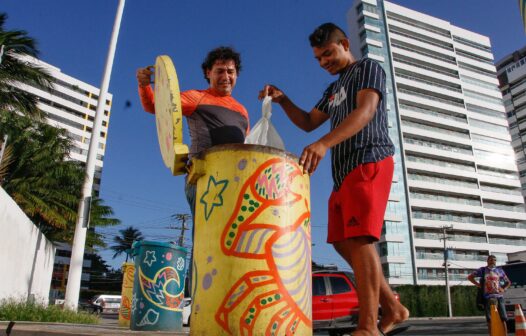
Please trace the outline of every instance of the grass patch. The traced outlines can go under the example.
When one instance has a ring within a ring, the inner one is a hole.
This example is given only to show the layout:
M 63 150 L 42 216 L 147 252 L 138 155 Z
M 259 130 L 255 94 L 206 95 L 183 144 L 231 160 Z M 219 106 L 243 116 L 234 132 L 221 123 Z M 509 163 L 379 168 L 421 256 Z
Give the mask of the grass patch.
M 0 301 L 0 321 L 20 321 L 43 322 L 73 323 L 80 324 L 99 324 L 99 318 L 92 314 L 84 312 L 77 312 L 54 305 L 45 306 L 35 302 L 29 302 L 11 299 Z

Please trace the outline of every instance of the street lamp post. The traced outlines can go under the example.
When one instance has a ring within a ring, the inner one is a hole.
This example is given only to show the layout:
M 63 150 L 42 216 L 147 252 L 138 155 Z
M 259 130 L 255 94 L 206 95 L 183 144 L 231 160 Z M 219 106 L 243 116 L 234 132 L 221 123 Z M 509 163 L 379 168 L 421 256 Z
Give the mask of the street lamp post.
M 448 236 L 447 238 L 447 231 L 452 229 L 454 227 L 450 226 L 446 226 L 442 227 L 443 232 L 443 236 L 439 239 L 444 241 L 444 255 L 445 277 L 445 282 L 447 299 L 448 307 L 448 316 L 451 317 L 453 316 L 452 311 L 451 297 L 449 283 L 449 279 L 448 258 L 448 250 L 446 246 L 446 243 L 449 238 Z
M 76 310 L 78 306 L 80 288 L 86 236 L 89 219 L 89 215 L 97 151 L 105 105 L 115 52 L 125 1 L 126 0 L 119 0 L 118 6 L 113 29 L 98 100 L 89 147 L 86 168 L 86 173 L 79 206 L 70 262 L 70 266 L 65 298 L 65 306 L 70 309 Z

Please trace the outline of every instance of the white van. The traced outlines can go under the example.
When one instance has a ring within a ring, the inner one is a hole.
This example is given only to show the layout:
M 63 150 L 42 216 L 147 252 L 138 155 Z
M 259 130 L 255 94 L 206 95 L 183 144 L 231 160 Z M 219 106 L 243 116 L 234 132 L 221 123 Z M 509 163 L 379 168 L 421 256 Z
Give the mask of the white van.
M 515 315 L 514 312 L 516 303 L 522 305 L 523 312 L 526 316 L 526 251 L 519 251 L 521 252 L 508 253 L 508 263 L 504 265 L 500 266 L 504 271 L 510 280 L 511 281 L 511 285 L 503 296 L 508 319 L 508 331 L 514 331 L 515 324 L 514 319 Z
M 91 308 L 94 313 L 118 313 L 121 303 L 121 295 L 110 295 L 102 294 L 94 297 L 91 301 Z

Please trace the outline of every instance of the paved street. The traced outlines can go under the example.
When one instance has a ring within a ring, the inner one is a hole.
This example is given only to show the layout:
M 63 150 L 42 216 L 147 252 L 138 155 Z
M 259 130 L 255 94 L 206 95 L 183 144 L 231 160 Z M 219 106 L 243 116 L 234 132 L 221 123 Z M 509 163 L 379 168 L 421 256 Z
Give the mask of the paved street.
M 97 326 L 88 326 L 61 324 L 41 323 L 28 323 L 22 322 L 15 324 L 10 336 L 36 336 L 97 335 L 189 335 L 189 328 L 184 328 L 183 332 L 176 333 L 164 332 L 133 332 L 117 326 L 117 315 L 102 315 L 101 324 Z M 412 319 L 407 323 L 411 326 L 409 330 L 399 335 L 425 336 L 441 335 L 448 336 L 476 336 L 487 335 L 487 330 L 484 318 L 454 318 L 450 319 L 446 318 L 432 319 Z M 0 322 L 0 335 L 5 335 L 5 331 L 7 327 L 7 322 Z M 327 336 L 328 332 L 315 332 L 313 336 Z
M 456 318 L 450 319 L 446 318 L 434 319 L 412 319 L 407 323 L 411 325 L 410 329 L 403 333 L 398 335 L 427 336 L 437 335 L 452 336 L 456 336 L 460 335 L 469 336 L 476 336 L 487 335 L 487 328 L 484 319 L 476 317 L 478 318 Z M 316 336 L 328 335 L 328 332 L 317 332 L 313 334 Z
M 481 317 L 475 317 L 473 318 L 454 318 L 450 319 L 446 318 L 424 319 L 411 319 L 408 324 L 412 327 L 407 331 L 399 335 L 426 336 L 439 335 L 456 336 L 458 335 L 473 336 L 487 335 L 487 328 L 484 319 Z M 116 326 L 116 315 L 104 315 L 102 321 L 102 325 Z M 315 332 L 314 335 L 317 336 L 328 335 L 328 332 Z M 187 327 L 184 331 L 188 331 Z

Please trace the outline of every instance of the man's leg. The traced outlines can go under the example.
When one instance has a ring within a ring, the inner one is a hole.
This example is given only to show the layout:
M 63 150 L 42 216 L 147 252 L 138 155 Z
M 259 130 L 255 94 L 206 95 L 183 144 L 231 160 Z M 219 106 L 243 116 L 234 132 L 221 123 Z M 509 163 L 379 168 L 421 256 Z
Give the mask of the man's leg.
M 501 321 L 503 324 L 505 335 L 507 335 L 507 325 L 506 320 L 507 322 L 507 316 L 503 298 L 501 297 L 497 299 L 497 303 L 498 311 Z
M 379 259 L 371 237 L 357 237 L 338 242 L 334 242 L 334 246 L 337 251 L 349 264 L 353 269 L 356 281 L 359 304 L 359 317 L 357 330 L 352 335 L 378 335 L 378 330 L 377 326 L 380 288 L 380 280 L 383 276 Z
M 193 260 L 195 229 L 195 218 L 196 196 L 196 185 L 194 184 L 185 183 L 185 195 L 190 208 L 191 213 L 192 217 L 192 246 L 190 250 L 189 248 L 190 256 L 189 261 L 189 265 L 187 273 L 188 280 L 187 281 L 188 286 L 187 287 L 187 292 L 190 297 L 192 297 L 194 293 L 192 292 L 193 286 Z
M 380 280 L 380 302 L 382 309 L 382 315 L 380 323 L 380 328 L 382 332 L 386 333 L 392 330 L 395 326 L 397 324 L 407 320 L 409 317 L 409 310 L 398 301 L 395 297 L 392 291 L 384 277 L 382 276 Z

